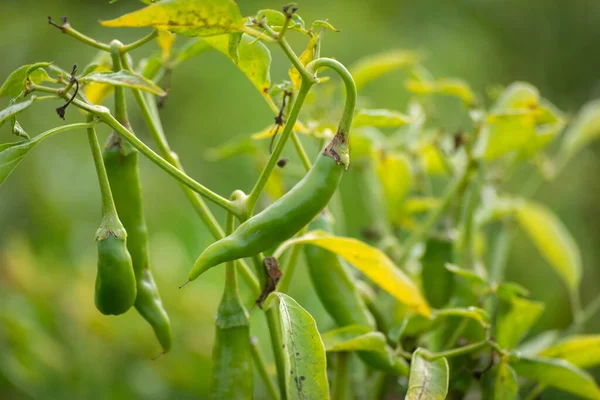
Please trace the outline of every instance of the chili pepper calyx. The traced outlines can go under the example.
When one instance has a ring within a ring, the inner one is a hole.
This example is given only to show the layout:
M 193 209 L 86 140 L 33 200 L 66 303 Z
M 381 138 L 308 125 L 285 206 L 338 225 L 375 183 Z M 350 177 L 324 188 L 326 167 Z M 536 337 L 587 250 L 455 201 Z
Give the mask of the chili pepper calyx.
M 102 220 L 101 226 L 97 230 L 95 234 L 95 241 L 102 241 L 107 239 L 109 235 L 111 235 L 120 240 L 125 240 L 127 236 L 126 230 L 124 228 L 122 224 L 116 215 L 106 215 Z
M 342 130 L 338 130 L 336 134 L 329 144 L 325 148 L 323 151 L 323 154 L 332 158 L 337 162 L 335 163 L 342 165 L 347 169 L 350 161 L 349 157 L 348 144 L 348 138 Z

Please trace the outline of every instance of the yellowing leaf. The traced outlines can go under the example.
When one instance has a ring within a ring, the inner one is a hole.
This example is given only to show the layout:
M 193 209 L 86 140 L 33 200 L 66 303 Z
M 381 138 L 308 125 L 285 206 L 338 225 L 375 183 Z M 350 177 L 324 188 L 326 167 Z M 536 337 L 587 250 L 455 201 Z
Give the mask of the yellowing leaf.
M 480 133 L 480 137 L 475 150 L 477 156 L 482 157 L 486 160 L 492 160 L 510 152 L 524 148 L 532 142 L 535 138 L 535 134 L 536 118 L 533 112 L 517 112 L 513 113 L 490 115 Z
M 518 109 L 527 109 L 529 110 L 534 109 L 538 106 L 540 98 L 538 89 L 531 84 L 523 82 L 514 82 L 505 89 L 493 106 L 491 111 L 494 113 Z
M 411 197 L 405 201 L 402 211 L 402 215 L 411 215 L 423 213 L 428 211 L 439 206 L 440 201 L 438 198 L 428 197 Z
M 428 361 L 422 354 L 424 350 L 419 348 L 413 354 L 409 382 L 408 392 L 406 396 L 406 400 L 444 400 L 448 392 L 449 380 L 449 366 L 445 357 L 434 361 Z
M 94 72 L 82 78 L 81 81 L 86 82 L 92 82 L 103 83 L 115 86 L 122 86 L 134 89 L 137 89 L 145 91 L 161 96 L 167 95 L 164 91 L 152 81 L 137 74 L 123 70 L 116 72 Z
M 413 118 L 411 117 L 396 111 L 384 109 L 360 109 L 355 115 L 351 125 L 355 128 L 367 126 L 381 128 L 389 128 L 400 127 L 413 122 Z
M 572 156 L 589 143 L 600 137 L 600 100 L 595 100 L 585 104 L 581 109 L 567 130 L 562 144 L 561 153 L 565 161 Z
M 580 368 L 590 368 L 600 365 L 600 335 L 582 335 L 568 338 L 553 346 L 542 351 L 539 355 L 543 357 L 552 358 L 558 358 L 567 361 Z
M 242 30 L 244 22 L 237 4 L 231 0 L 163 0 L 149 6 L 108 21 L 101 21 L 102 25 L 108 27 L 147 27 L 151 26 L 161 30 L 167 30 L 187 36 L 212 36 Z
M 171 50 L 173 45 L 176 38 L 176 35 L 168 31 L 160 30 L 158 33 L 157 42 L 161 50 L 163 62 L 169 61 L 171 54 Z
M 319 35 L 314 34 L 311 38 L 306 48 L 299 58 L 300 62 L 305 66 L 309 63 L 314 60 L 315 56 L 315 52 L 319 39 Z M 288 73 L 293 85 L 295 91 L 299 89 L 301 85 L 302 79 L 300 74 L 298 70 L 292 65 Z
M 581 254 L 576 242 L 562 222 L 558 218 L 555 214 L 545 207 L 539 204 L 531 202 L 524 202 L 516 209 L 516 218 L 521 227 L 529 236 L 538 250 L 556 271 L 572 291 L 576 290 L 579 285 L 582 273 Z
M 351 264 L 380 287 L 398 300 L 426 317 L 431 317 L 431 310 L 429 306 L 415 284 L 381 251 L 354 238 L 332 236 L 320 231 L 313 231 L 303 236 L 284 242 L 278 250 L 279 255 L 284 248 L 294 244 L 306 243 L 319 246 L 338 255 Z
M 412 170 L 410 160 L 406 156 L 399 153 L 385 153 L 382 151 L 375 155 L 376 170 L 384 192 L 388 214 L 391 220 L 396 220 L 402 209 L 402 204 L 411 186 L 412 180 Z
M 113 92 L 114 86 L 104 83 L 90 82 L 85 86 L 84 90 L 84 94 L 87 99 L 93 104 L 97 105 L 101 105 L 108 96 Z
M 272 124 L 261 131 L 259 132 L 253 133 L 251 136 L 252 139 L 257 140 L 267 139 L 273 136 L 274 135 L 276 130 Z M 301 123 L 297 122 L 294 126 L 294 131 L 305 133 L 307 132 L 307 130 Z
M 416 64 L 420 58 L 418 53 L 413 51 L 399 50 L 395 50 L 373 55 L 360 59 L 350 67 L 350 71 L 354 79 L 358 89 L 375 80 L 387 73 L 397 69 L 410 66 Z
M 417 149 L 418 152 L 425 170 L 428 174 L 435 175 L 444 175 L 448 172 L 439 149 L 432 143 L 425 143 Z
M 267 92 L 270 86 L 270 74 L 271 54 L 264 44 L 247 35 L 243 35 L 237 49 L 239 60 L 235 59 L 231 52 L 231 41 L 235 40 L 234 35 L 220 35 L 202 39 L 214 48 L 232 60 L 247 77 L 259 91 L 263 96 L 267 96 Z
M 411 80 L 405 83 L 407 90 L 417 94 L 445 94 L 457 97 L 463 100 L 468 107 L 475 103 L 476 98 L 473 92 L 466 82 L 458 79 L 450 78 L 445 78 L 436 81 L 422 80 L 423 81 L 415 80 Z

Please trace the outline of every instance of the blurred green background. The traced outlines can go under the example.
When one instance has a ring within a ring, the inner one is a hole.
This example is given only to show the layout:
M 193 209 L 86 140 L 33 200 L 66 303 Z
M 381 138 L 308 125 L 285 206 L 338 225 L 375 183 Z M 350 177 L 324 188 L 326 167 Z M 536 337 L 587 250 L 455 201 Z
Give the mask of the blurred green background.
M 221 295 L 223 270 L 217 269 L 183 290 L 177 289 L 197 255 L 212 240 L 173 180 L 146 160 L 141 163 L 146 210 L 151 240 L 151 257 L 156 279 L 172 321 L 176 339 L 173 353 L 151 362 L 158 349 L 150 329 L 134 311 L 119 317 L 103 317 L 94 308 L 95 245 L 92 239 L 100 220 L 99 193 L 85 134 L 79 131 L 59 135 L 44 143 L 19 166 L 0 190 L 0 399 L 41 398 L 126 399 L 202 398 L 207 391 L 214 315 Z M 560 108 L 572 116 L 583 103 L 600 95 L 600 4 L 595 0 L 393 0 L 303 0 L 299 12 L 306 21 L 328 18 L 342 32 L 326 34 L 321 55 L 334 57 L 348 65 L 362 56 L 393 48 L 416 49 L 426 53 L 425 65 L 437 76 L 453 76 L 465 79 L 483 98 L 487 88 L 520 80 L 529 81 Z M 246 78 L 222 55 L 211 51 L 184 65 L 173 74 L 171 94 L 161 115 L 171 144 L 192 177 L 224 196 L 236 188 L 249 191 L 258 173 L 252 160 L 244 157 L 215 163 L 205 161 L 205 150 L 240 135 L 257 132 L 272 122 L 272 114 Z M 139 1 L 62 1 L 2 0 L 0 7 L 1 80 L 22 64 L 50 60 L 68 70 L 74 62 L 84 67 L 97 52 L 47 26 L 46 16 L 67 16 L 74 27 L 105 42 L 117 37 L 125 43 L 142 36 L 143 30 L 101 28 L 96 21 L 111 18 L 141 7 Z M 543 185 L 537 196 L 562 218 L 582 248 L 585 271 L 582 287 L 582 301 L 584 305 L 600 290 L 599 237 L 600 162 L 597 145 L 578 156 L 552 184 Z M 571 319 L 566 290 L 527 240 L 516 239 L 507 276 L 530 289 L 533 298 L 547 303 L 546 310 L 535 331 L 568 326 Z M 404 87 L 405 74 L 397 72 L 371 85 L 362 93 L 373 106 L 404 110 L 409 97 Z M 39 103 L 19 120 L 29 134 L 36 134 L 60 123 L 50 103 Z M 311 294 L 304 269 L 300 268 L 290 294 L 316 316 L 320 328 L 326 329 L 330 323 Z M 239 0 L 242 13 L 248 16 L 263 8 L 279 8 L 282 4 L 269 0 Z M 285 78 L 289 65 L 278 49 L 273 47 L 273 83 Z M 133 111 L 132 126 L 143 140 L 149 140 L 139 115 Z M 253 333 L 266 339 L 263 317 L 253 314 Z M 293 47 L 301 52 L 306 39 L 291 33 Z M 0 129 L 0 142 L 13 141 L 8 125 Z M 83 119 L 74 108 L 67 112 L 68 123 Z M 133 53 L 140 58 L 157 49 L 154 44 Z M 587 331 L 599 331 L 599 318 L 588 325 Z M 511 186 L 518 191 L 525 177 L 517 177 Z M 349 234 L 357 234 L 359 227 L 351 224 Z M 101 140 L 109 133 L 102 127 Z M 290 153 L 292 164 L 299 161 Z

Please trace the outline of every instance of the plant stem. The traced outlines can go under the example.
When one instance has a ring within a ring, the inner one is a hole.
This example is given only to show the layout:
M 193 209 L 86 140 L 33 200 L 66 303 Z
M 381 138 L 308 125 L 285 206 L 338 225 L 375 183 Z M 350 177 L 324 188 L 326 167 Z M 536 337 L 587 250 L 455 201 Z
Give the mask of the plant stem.
M 471 173 L 471 166 L 467 165 L 461 176 L 448 186 L 437 208 L 431 211 L 428 215 L 425 221 L 417 230 L 413 232 L 404 245 L 399 260 L 399 266 L 403 267 L 415 245 L 424 240 L 434 225 L 446 211 L 457 193 L 465 188 L 469 180 Z
M 124 54 L 129 52 L 142 46 L 148 42 L 152 40 L 158 36 L 158 30 L 154 29 L 153 31 L 144 37 L 136 41 L 126 45 L 122 45 L 120 49 L 120 53 Z
M 122 86 L 114 86 L 114 112 L 116 120 L 123 125 L 130 129 L 125 97 L 125 88 Z M 111 57 L 113 65 L 113 72 L 118 72 L 122 70 L 120 52 L 123 45 L 119 41 L 115 40 L 111 44 Z
M 476 343 L 453 349 L 445 351 L 434 353 L 427 351 L 422 352 L 424 358 L 429 361 L 433 361 L 437 360 L 441 358 L 449 358 L 471 353 L 481 349 L 489 345 L 489 342 L 484 340 Z
M 118 220 L 118 216 L 112 194 L 106 170 L 103 162 L 102 151 L 97 139 L 95 127 L 90 125 L 87 130 L 89 143 L 92 154 L 100 188 L 102 203 L 102 214 L 103 218 L 112 218 Z M 87 119 L 89 124 L 93 118 L 90 114 Z
M 597 295 L 583 310 L 580 314 L 579 319 L 573 322 L 567 329 L 562 336 L 565 337 L 575 334 L 579 333 L 585 324 L 595 315 L 600 311 L 600 295 Z
M 275 360 L 281 400 L 287 400 L 286 383 L 286 375 L 283 349 L 281 328 L 277 316 L 275 307 L 269 307 L 266 312 L 267 324 L 268 324 L 271 340 L 272 348 Z
M 292 109 L 280 136 L 266 165 L 246 201 L 246 211 L 248 215 L 251 215 L 258 200 L 269 178 L 271 173 L 280 157 L 284 147 L 292 131 L 301 109 L 308 93 L 313 83 L 303 79 L 301 87 L 295 99 Z
M 336 60 L 328 58 L 319 58 L 309 63 L 306 68 L 310 75 L 314 76 L 319 69 L 326 67 L 335 71 L 343 81 L 346 91 L 344 110 L 338 126 L 338 132 L 341 132 L 345 139 L 349 134 L 356 105 L 357 92 L 355 83 L 350 73 L 345 66 Z
M 348 396 L 348 384 L 349 362 L 350 352 L 336 352 L 335 377 L 335 381 L 333 382 L 332 397 L 333 400 L 346 400 Z
M 232 202 L 213 192 L 197 182 L 161 157 L 141 141 L 114 118 L 106 107 L 93 105 L 85 103 L 78 99 L 74 99 L 72 103 L 79 108 L 95 115 L 103 122 L 118 133 L 143 155 L 181 183 L 203 196 L 217 205 L 239 217 L 242 214 L 238 207 Z M 60 97 L 66 97 L 59 90 L 42 86 L 32 85 L 32 89 L 43 92 L 52 93 Z
M 284 39 L 285 30 L 283 30 L 279 33 L 275 32 L 265 21 L 260 21 L 260 27 L 262 28 L 270 35 L 275 39 L 283 51 L 300 74 L 303 81 L 307 81 L 312 83 L 316 83 L 317 81 L 314 75 L 310 73 L 307 69 L 302 63 L 285 38 Z M 288 19 L 286 23 L 290 23 Z
M 59 25 L 53 22 L 49 16 L 48 18 L 49 24 L 54 26 L 60 30 L 64 33 L 80 41 L 85 44 L 95 48 L 108 52 L 112 51 L 110 45 L 103 43 L 85 35 L 82 33 L 72 28 L 68 21 L 64 17 L 63 21 L 63 25 Z
M 252 356 L 254 364 L 257 369 L 262 381 L 266 388 L 269 399 L 273 400 L 277 400 L 279 397 L 275 386 L 266 368 L 266 364 L 264 359 L 261 354 L 258 347 L 258 339 L 253 336 L 250 339 Z
M 306 171 L 310 170 L 311 166 L 311 162 L 298 136 L 295 132 L 291 132 L 291 138 L 297 153 L 300 159 L 303 166 Z
M 234 262 L 226 262 L 226 279 L 225 281 L 226 289 L 232 297 L 239 298 L 235 264 Z M 227 236 L 232 233 L 234 229 L 235 225 L 235 216 L 231 213 L 227 213 L 226 232 Z
M 109 113 L 104 113 L 97 115 L 101 121 L 105 123 L 116 131 L 134 147 L 147 158 L 158 166 L 178 181 L 187 186 L 204 197 L 227 211 L 237 216 L 239 215 L 239 210 L 232 202 L 213 192 L 197 182 L 174 166 L 161 157 L 148 147 L 134 135 L 130 132 L 122 125 Z

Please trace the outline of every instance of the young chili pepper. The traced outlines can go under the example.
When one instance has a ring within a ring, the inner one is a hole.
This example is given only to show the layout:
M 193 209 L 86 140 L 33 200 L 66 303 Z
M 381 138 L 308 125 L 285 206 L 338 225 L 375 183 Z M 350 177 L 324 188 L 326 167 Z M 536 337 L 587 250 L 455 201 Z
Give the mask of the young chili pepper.
M 306 245 L 304 249 L 310 277 L 316 293 L 325 309 L 328 313 L 340 327 L 357 324 L 375 329 L 376 325 L 374 320 L 358 291 L 355 279 L 347 267 L 337 255 L 317 246 Z M 405 361 L 394 354 L 391 348 L 386 348 L 387 353 L 361 351 L 357 353 L 363 362 L 375 369 L 386 371 L 398 375 L 408 375 L 408 367 Z M 322 212 L 309 226 L 310 230 L 321 230 L 327 232 L 333 232 L 333 222 L 331 216 L 326 212 Z
M 318 246 L 310 245 L 305 245 L 304 250 L 310 278 L 316 293 L 325 309 L 339 326 L 358 324 L 375 330 L 375 321 L 365 305 L 355 284 L 355 280 L 348 268 L 338 256 Z M 333 223 L 331 215 L 324 211 L 309 225 L 309 230 L 321 230 L 327 232 L 333 232 Z
M 232 234 L 212 244 L 200 255 L 190 273 L 188 279 L 193 280 L 207 270 L 221 263 L 255 255 L 274 246 L 274 245 L 291 237 L 310 222 L 317 214 L 325 208 L 338 186 L 344 171 L 348 165 L 347 150 L 347 137 L 339 132 L 318 157 L 314 165 L 299 183 L 269 207 L 240 225 Z
M 91 126 L 88 130 L 88 137 L 94 160 L 102 196 L 102 210 L 103 216 L 102 223 L 96 234 L 98 254 L 97 274 L 95 285 L 95 303 L 98 310 L 104 314 L 111 315 L 118 315 L 126 312 L 134 303 L 137 292 L 131 257 L 127 249 L 126 240 L 127 234 L 117 214 L 106 172 L 102 159 L 101 150 L 96 137 L 95 129 Z
M 118 135 L 112 134 L 104 151 L 104 162 L 117 210 L 124 226 L 128 233 L 127 247 L 131 255 L 137 286 L 137 295 L 134 305 L 138 312 L 152 327 L 164 353 L 168 352 L 172 346 L 172 331 L 169 317 L 164 308 L 149 266 L 148 241 L 147 228 L 143 211 L 141 188 L 138 166 L 138 152 L 121 139 Z
M 238 296 L 234 266 L 231 261 L 227 266 L 227 284 L 217 313 L 215 341 L 213 346 L 210 399 L 253 399 L 253 383 L 252 360 L 248 315 Z

